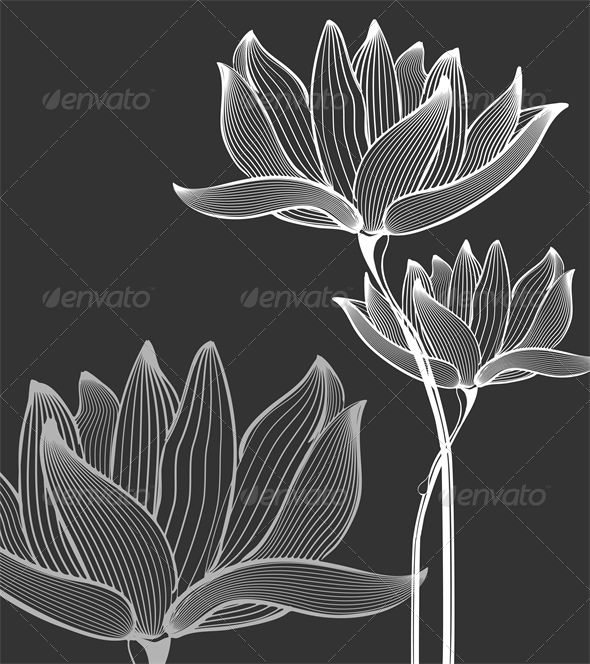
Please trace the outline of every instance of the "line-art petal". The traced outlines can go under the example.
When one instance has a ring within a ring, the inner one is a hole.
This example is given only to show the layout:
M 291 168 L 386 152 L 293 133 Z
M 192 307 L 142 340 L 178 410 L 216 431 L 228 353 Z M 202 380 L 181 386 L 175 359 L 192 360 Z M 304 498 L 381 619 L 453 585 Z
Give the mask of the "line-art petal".
M 128 600 L 119 592 L 102 584 L 47 570 L 19 558 L 6 551 L 0 550 L 0 584 L 2 597 L 19 608 L 52 624 L 86 636 L 107 640 L 124 640 L 132 634 L 135 622 L 133 610 Z
M 417 330 L 417 319 L 413 294 L 415 283 L 420 282 L 422 286 L 431 297 L 435 297 L 432 287 L 429 276 L 425 269 L 417 262 L 410 259 L 407 262 L 407 267 L 403 282 L 402 293 L 402 304 L 404 312 L 414 328 Z
M 293 71 L 268 52 L 260 43 L 252 31 L 245 35 L 234 52 L 234 67 L 248 82 L 256 93 L 276 133 L 279 142 L 293 165 L 305 176 L 311 179 L 326 182 L 313 136 L 308 92 L 303 84 Z
M 363 159 L 358 171 L 354 189 L 359 209 L 365 221 L 365 229 L 370 232 L 383 228 L 383 215 L 388 206 L 399 197 L 417 190 L 428 167 L 437 151 L 445 129 L 451 103 L 451 91 L 448 80 L 443 77 L 438 88 L 423 105 L 392 127 L 373 144 Z
M 554 249 L 550 248 L 546 255 L 517 281 L 513 288 L 508 323 L 502 348 L 504 352 L 513 348 L 521 341 L 529 329 L 540 305 L 552 284 L 563 274 L 564 267 L 562 259 Z
M 432 260 L 432 266 L 430 279 L 435 297 L 439 303 L 448 306 L 449 292 L 452 274 L 452 269 L 449 264 L 437 255 L 433 255 Z
M 225 605 L 213 610 L 199 621 L 198 627 L 188 630 L 192 633 L 207 631 L 219 631 L 239 629 L 244 627 L 261 624 L 275 620 L 287 614 L 287 610 L 263 604 L 248 602 L 230 602 Z
M 373 20 L 371 24 L 365 41 L 355 55 L 352 62 L 354 70 L 365 100 L 369 143 L 373 143 L 399 119 L 398 98 L 398 87 L 394 61 L 387 42 L 377 21 Z
M 316 228 L 333 229 L 343 229 L 343 226 L 331 216 L 326 213 L 316 209 L 296 208 L 274 213 L 275 217 L 284 221 L 297 224 Z
M 328 617 L 348 617 L 369 615 L 387 610 L 407 600 L 410 596 L 413 583 L 413 576 L 389 576 L 372 573 L 323 562 L 267 560 L 241 564 L 208 578 L 179 598 L 170 614 L 169 622 L 171 630 L 179 637 L 184 630 L 197 628 L 200 620 L 213 608 L 223 602 L 245 600 L 259 600 L 308 615 Z M 426 573 L 425 569 L 420 575 L 420 582 L 424 580 Z
M 466 324 L 470 325 L 473 314 L 473 298 L 474 292 L 482 271 L 482 266 L 473 254 L 469 241 L 465 240 L 456 258 L 453 268 L 448 296 L 448 302 L 446 305 L 450 310 L 461 318 Z
M 479 169 L 488 163 L 501 152 L 513 137 L 520 113 L 522 97 L 522 72 L 520 66 L 516 72 L 515 77 L 510 87 L 489 105 L 475 120 L 467 131 L 465 156 L 460 173 L 460 177 Z
M 294 178 L 259 178 L 238 181 L 203 189 L 187 189 L 174 185 L 177 194 L 185 204 L 195 210 L 214 217 L 230 219 L 246 219 L 266 216 L 273 213 L 300 208 L 307 208 L 313 211 L 318 210 L 327 214 L 343 229 L 355 232 L 362 227 L 362 219 L 359 213 L 343 196 L 323 185 L 302 179 Z
M 526 348 L 513 350 L 495 357 L 482 367 L 476 376 L 476 385 L 482 386 L 489 382 L 501 372 L 514 369 L 529 371 L 545 376 L 564 378 L 582 375 L 590 371 L 590 357 L 570 353 L 563 351 L 541 348 Z
M 126 491 L 147 507 L 148 511 L 153 511 L 159 491 L 161 451 L 178 405 L 178 398 L 172 385 L 161 370 L 152 344 L 146 340 L 132 369 L 123 393 L 116 428 L 111 458 L 111 477 Z
M 213 343 L 209 342 L 203 346 L 195 356 L 188 375 L 177 416 L 172 426 L 163 450 L 161 468 L 163 481 L 157 518 L 174 553 L 179 577 L 179 592 L 201 578 L 211 566 L 221 540 L 228 510 L 232 504 L 237 452 L 237 445 L 233 409 L 229 388 L 221 360 Z
M 339 379 L 326 361 L 318 357 L 306 375 L 295 387 L 266 409 L 250 426 L 241 440 L 234 498 L 223 547 L 218 567 L 232 564 L 249 555 L 265 536 L 281 506 L 286 492 L 293 480 L 311 444 L 331 421 L 344 408 L 344 392 Z
M 422 186 L 429 188 L 450 182 L 455 178 L 459 171 L 464 158 L 467 128 L 468 110 L 466 85 L 460 59 L 459 49 L 454 49 L 442 55 L 432 67 L 425 82 L 422 99 L 423 103 L 431 96 L 438 87 L 443 77 L 449 79 L 451 90 L 451 106 L 446 129 L 437 155 Z
M 520 370 L 507 370 L 498 374 L 489 382 L 485 385 L 501 385 L 510 383 L 519 382 L 533 378 L 536 374 L 532 372 Z
M 344 298 L 333 298 L 335 302 L 341 306 L 347 315 L 355 331 L 362 341 L 377 355 L 397 369 L 409 376 L 416 379 L 421 380 L 421 374 L 414 356 L 410 351 L 397 345 L 382 335 L 370 321 L 362 303 Z M 459 385 L 460 379 L 456 368 L 450 364 L 437 358 L 427 357 L 437 385 L 442 388 L 454 388 Z
M 420 104 L 427 75 L 424 66 L 424 50 L 422 42 L 417 42 L 400 55 L 395 64 L 395 66 L 399 89 L 399 98 L 400 116 L 405 117 L 415 110 Z
M 85 371 L 80 375 L 79 386 L 79 407 L 75 417 L 79 432 L 84 458 L 94 467 L 105 475 L 109 475 L 113 440 L 119 408 L 119 401 L 112 390 L 89 372 Z
M 493 357 L 502 345 L 508 319 L 511 295 L 510 280 L 507 261 L 500 241 L 495 241 L 488 250 L 480 278 L 474 292 L 471 328 L 480 345 L 482 363 Z
M 15 489 L 5 476 L 0 473 L 0 547 L 17 556 L 25 560 L 33 562 L 33 556 L 26 539 L 21 520 L 21 512 L 20 499 Z
M 480 363 L 480 352 L 477 341 L 469 328 L 460 318 L 438 302 L 424 290 L 421 284 L 417 282 L 414 287 L 414 298 L 418 322 L 428 349 L 434 356 L 447 362 L 457 368 L 462 384 L 468 386 L 473 385 L 473 379 Z
M 361 496 L 360 428 L 362 413 L 366 402 L 359 402 L 348 407 L 332 421 L 309 450 L 292 482 L 281 508 L 265 540 L 251 557 L 256 559 L 281 558 L 322 560 L 341 543 L 356 514 Z
M 353 71 L 344 39 L 337 25 L 331 21 L 327 21 L 319 41 L 314 63 L 312 77 L 312 112 L 314 120 L 314 133 L 328 178 L 336 190 L 352 201 L 353 184 L 356 171 L 367 148 L 365 108 L 362 93 Z
M 532 119 L 495 159 L 478 171 L 445 185 L 413 194 L 396 201 L 388 209 L 385 219 L 386 230 L 391 234 L 400 235 L 415 233 L 449 221 L 477 206 L 509 182 L 526 164 L 535 152 L 548 128 L 557 115 L 566 108 L 567 104 L 552 104 Z
M 381 334 L 397 345 L 408 350 L 407 343 L 404 332 L 387 298 L 382 295 L 378 290 L 373 287 L 368 272 L 365 276 L 365 304 L 368 316 L 370 321 Z
M 83 454 L 75 421 L 68 408 L 59 395 L 51 387 L 31 380 L 27 406 L 20 435 L 19 460 L 19 495 L 21 500 L 22 522 L 30 548 L 36 561 L 40 564 L 53 570 L 70 573 L 81 573 L 77 557 L 68 542 L 64 538 L 53 507 L 48 498 L 40 463 L 40 444 L 43 425 L 50 418 L 56 422 L 60 435 L 69 447 L 79 455 Z

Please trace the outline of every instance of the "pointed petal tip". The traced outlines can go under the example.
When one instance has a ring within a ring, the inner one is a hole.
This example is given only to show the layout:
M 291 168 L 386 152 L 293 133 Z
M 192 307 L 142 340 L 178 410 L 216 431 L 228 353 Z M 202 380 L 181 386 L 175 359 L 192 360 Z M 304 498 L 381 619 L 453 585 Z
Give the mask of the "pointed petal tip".
M 146 340 L 143 345 L 139 354 L 140 359 L 151 367 L 158 368 L 158 363 L 154 347 L 150 341 Z
M 382 32 L 380 26 L 377 20 L 373 19 L 370 24 L 368 31 L 367 36 L 370 39 L 374 38 L 378 36 L 383 33 Z
M 419 575 L 420 579 L 420 583 L 423 583 L 426 578 L 428 574 L 428 568 L 424 568 L 420 573 Z
M 37 381 L 33 379 L 29 384 L 29 398 L 30 398 L 42 395 L 52 396 L 56 395 L 55 390 L 48 385 Z
M 408 259 L 407 262 L 407 270 L 414 269 L 412 270 L 420 269 L 422 268 L 421 264 L 418 262 L 412 259 Z
M 82 382 L 99 382 L 98 379 L 90 372 L 85 370 L 80 373 L 80 376 L 79 381 Z
M 465 239 L 460 249 L 460 251 L 472 253 L 472 251 L 470 243 L 468 239 Z
M 460 53 L 460 49 L 457 47 L 448 51 L 448 56 L 455 59 L 460 63 L 461 59 Z

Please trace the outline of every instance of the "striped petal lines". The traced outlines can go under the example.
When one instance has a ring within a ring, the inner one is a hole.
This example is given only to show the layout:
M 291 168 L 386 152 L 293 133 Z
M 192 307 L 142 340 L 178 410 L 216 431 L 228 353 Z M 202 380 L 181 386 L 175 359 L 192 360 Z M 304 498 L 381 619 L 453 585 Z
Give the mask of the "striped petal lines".
M 34 559 L 26 538 L 21 519 L 21 511 L 20 498 L 12 485 L 4 475 L 0 474 L 0 547 L 24 560 L 26 560 L 33 563 Z
M 394 312 L 390 303 L 371 283 L 370 277 L 367 273 L 365 276 L 365 301 L 366 311 L 371 322 L 379 332 L 382 335 L 399 346 L 407 349 L 407 343 L 405 335 L 400 323 Z
M 399 95 L 400 117 L 402 118 L 408 115 L 416 109 L 420 105 L 427 76 L 424 66 L 424 50 L 422 42 L 418 42 L 402 53 L 395 63 L 395 66 L 399 89 Z
M 435 297 L 439 303 L 448 307 L 449 291 L 452 275 L 452 269 L 448 263 L 435 254 L 432 259 L 432 265 L 430 279 Z
M 473 313 L 473 296 L 482 271 L 482 266 L 473 254 L 469 241 L 465 240 L 456 258 L 453 268 L 448 297 L 448 301 L 446 305 L 450 310 L 461 318 L 467 325 L 471 324 Z
M 414 288 L 418 281 L 430 296 L 434 298 L 434 293 L 429 275 L 421 265 L 414 260 L 408 259 L 407 266 L 402 288 L 402 304 L 404 312 L 411 323 L 414 329 L 417 329 L 417 319 L 414 300 Z

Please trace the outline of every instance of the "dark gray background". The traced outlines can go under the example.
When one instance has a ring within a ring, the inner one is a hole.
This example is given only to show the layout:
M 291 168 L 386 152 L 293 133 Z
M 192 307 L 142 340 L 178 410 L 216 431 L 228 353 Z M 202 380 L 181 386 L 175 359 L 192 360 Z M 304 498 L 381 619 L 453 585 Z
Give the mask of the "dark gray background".
M 240 36 L 253 27 L 264 45 L 308 81 L 316 44 L 325 19 L 336 19 L 350 44 L 359 47 L 370 19 L 378 17 L 396 55 L 417 40 L 425 42 L 428 67 L 445 50 L 460 45 L 469 91 L 499 93 L 511 82 L 517 64 L 524 67 L 524 87 L 533 103 L 567 101 L 571 107 L 554 124 L 529 166 L 500 193 L 463 217 L 433 231 L 395 241 L 391 265 L 400 283 L 407 256 L 427 262 L 434 252 L 450 261 L 466 236 L 480 258 L 492 240 L 502 239 L 514 274 L 533 264 L 553 243 L 569 267 L 576 267 L 574 323 L 562 349 L 588 352 L 587 169 L 588 118 L 587 4 L 574 2 L 420 3 L 158 2 L 10 2 L 2 7 L 3 269 L 2 461 L 4 473 L 15 480 L 19 430 L 30 378 L 49 383 L 76 409 L 78 372 L 90 369 L 120 394 L 129 369 L 144 339 L 151 339 L 172 382 L 179 388 L 195 350 L 208 339 L 215 339 L 227 368 L 240 432 L 264 408 L 302 376 L 318 352 L 340 373 L 350 401 L 368 398 L 363 435 L 364 493 L 358 516 L 334 561 L 389 573 L 409 572 L 411 534 L 418 500 L 416 491 L 437 449 L 422 387 L 383 365 L 357 339 L 339 308 L 244 308 L 239 300 L 246 289 L 344 292 L 361 297 L 363 266 L 354 237 L 344 233 L 315 231 L 270 219 L 222 224 L 187 210 L 172 192 L 172 181 L 199 187 L 238 178 L 220 138 L 218 60 L 228 63 Z M 457 506 L 457 662 L 588 662 L 588 392 L 585 381 L 539 379 L 483 391 L 456 447 L 457 489 L 543 489 L 547 497 L 541 506 Z M 170 662 L 408 662 L 409 606 L 373 618 L 332 621 L 292 615 L 266 626 L 187 638 L 173 643 Z M 51 626 L 2 603 L 3 662 L 127 662 L 126 646 L 86 639 Z M 424 555 L 431 573 L 423 589 L 423 661 L 440 661 L 440 568 L 438 514 L 435 505 L 426 524 Z M 42 295 L 55 289 L 148 290 L 150 305 L 139 309 L 75 309 L 43 306 Z M 47 110 L 41 100 L 50 92 L 105 91 L 148 92 L 151 103 L 145 110 Z

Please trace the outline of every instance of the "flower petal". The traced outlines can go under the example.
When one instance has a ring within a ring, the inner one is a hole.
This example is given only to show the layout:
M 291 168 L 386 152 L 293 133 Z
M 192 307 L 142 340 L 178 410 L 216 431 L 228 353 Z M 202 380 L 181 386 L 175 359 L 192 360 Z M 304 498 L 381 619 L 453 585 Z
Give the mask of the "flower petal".
M 398 57 L 395 66 L 399 89 L 400 117 L 405 117 L 415 110 L 420 104 L 427 75 L 424 66 L 424 50 L 422 42 L 417 42 Z
M 162 620 L 171 600 L 176 583 L 176 574 L 170 549 L 161 531 L 144 507 L 118 486 L 69 450 L 59 434 L 54 420 L 50 420 L 44 425 L 40 453 L 43 472 L 51 501 L 85 571 L 85 576 L 122 592 L 131 602 L 137 615 L 137 630 L 148 637 L 162 634 Z
M 130 603 L 122 594 L 104 585 L 44 569 L 26 561 L 6 551 L 0 550 L 0 586 L 5 599 L 19 608 L 52 624 L 86 636 L 107 640 L 124 640 L 133 632 L 135 619 Z
M 361 490 L 360 428 L 362 413 L 366 402 L 357 402 L 337 415 L 309 449 L 286 495 L 280 510 L 266 538 L 251 557 L 258 560 L 266 558 L 322 559 L 340 544 L 353 521 L 359 505 Z
M 75 418 L 79 431 L 84 457 L 92 466 L 105 475 L 109 475 L 113 440 L 119 408 L 119 402 L 112 390 L 90 373 L 86 371 L 81 374 L 79 382 L 79 407 Z
M 394 61 L 387 42 L 376 19 L 371 24 L 365 41 L 354 56 L 352 63 L 364 97 L 366 106 L 369 143 L 373 143 L 399 119 L 398 100 L 398 89 Z
M 383 214 L 394 199 L 417 190 L 429 165 L 439 146 L 445 129 L 451 102 L 451 91 L 447 78 L 441 81 L 438 88 L 423 105 L 392 127 L 372 145 L 360 164 L 354 187 L 355 194 L 359 209 L 365 221 L 366 229 L 370 232 L 380 230 L 383 226 Z
M 377 355 L 400 371 L 413 378 L 421 380 L 421 375 L 414 356 L 412 352 L 395 344 L 380 333 L 370 321 L 367 314 L 363 311 L 361 303 L 343 298 L 334 298 L 335 302 L 341 306 L 347 315 L 355 331 L 362 341 Z M 456 368 L 450 364 L 437 358 L 427 357 L 437 385 L 442 388 L 454 388 L 458 386 L 460 381 Z
M 233 630 L 264 623 L 275 620 L 287 614 L 287 610 L 264 604 L 248 602 L 229 602 L 228 604 L 215 609 L 198 621 L 198 627 L 190 628 L 188 632 L 193 633 L 207 631 L 214 631 Z
M 179 598 L 172 610 L 169 621 L 171 632 L 179 636 L 186 630 L 194 629 L 209 611 L 223 602 L 243 600 L 261 600 L 273 605 L 309 615 L 324 617 L 349 617 L 370 615 L 390 609 L 407 600 L 412 592 L 413 576 L 390 576 L 376 574 L 329 563 L 276 560 L 266 560 L 241 564 L 208 578 Z M 424 580 L 426 573 L 425 569 L 420 575 L 420 581 Z
M 434 296 L 440 304 L 447 306 L 448 304 L 449 291 L 452 274 L 452 270 L 449 264 L 438 256 L 435 254 L 432 258 L 432 268 L 430 277 L 430 281 L 432 285 Z
M 370 321 L 379 333 L 397 345 L 408 350 L 407 343 L 404 332 L 387 298 L 374 288 L 371 282 L 369 275 L 365 273 L 365 304 Z
M 462 385 L 473 386 L 473 378 L 480 364 L 480 353 L 477 341 L 468 326 L 457 316 L 444 306 L 440 304 L 417 282 L 413 290 L 417 317 L 424 341 L 432 354 L 457 368 Z
M 314 133 L 328 178 L 336 190 L 352 201 L 352 189 L 356 171 L 367 148 L 365 110 L 363 97 L 352 68 L 344 39 L 337 25 L 328 20 L 321 35 L 314 63 L 312 78 L 312 109 L 314 121 Z
M 495 355 L 501 346 L 505 332 L 509 313 L 511 295 L 510 280 L 506 258 L 500 241 L 495 241 L 488 250 L 481 274 L 473 295 L 473 309 L 471 327 L 480 347 L 482 362 L 486 361 Z
M 446 305 L 451 311 L 457 315 L 469 326 L 473 316 L 473 298 L 474 292 L 482 271 L 482 267 L 473 254 L 468 240 L 465 240 L 456 258 L 453 268 L 448 296 L 448 300 Z
M 554 104 L 547 107 L 538 115 L 531 120 L 494 160 L 476 172 L 448 184 L 407 196 L 394 202 L 387 211 L 385 225 L 388 232 L 395 235 L 403 235 L 418 232 L 449 221 L 473 208 L 485 200 L 509 182 L 526 164 L 535 152 L 548 128 L 557 115 L 566 108 L 566 104 Z
M 12 484 L 0 472 L 0 547 L 17 556 L 25 560 L 33 561 L 33 557 L 27 542 L 23 528 L 21 518 L 21 510 L 20 499 Z
M 318 437 L 333 418 L 343 409 L 344 393 L 339 379 L 325 360 L 318 358 L 306 375 L 295 387 L 265 410 L 250 426 L 244 435 L 240 444 L 234 499 L 221 554 L 217 568 L 235 563 L 250 554 L 265 536 L 281 506 L 281 497 L 290 486 L 312 442 Z
M 273 213 L 300 208 L 304 208 L 327 213 L 343 230 L 358 231 L 362 226 L 362 219 L 356 209 L 341 195 L 325 186 L 307 180 L 292 178 L 260 178 L 239 181 L 203 189 L 187 189 L 174 185 L 177 194 L 185 204 L 193 209 L 211 216 L 230 219 L 245 219 L 266 216 Z
M 570 353 L 563 351 L 540 348 L 515 349 L 494 358 L 482 367 L 476 376 L 476 385 L 482 386 L 488 383 L 501 372 L 514 369 L 529 371 L 545 376 L 564 378 L 582 375 L 590 371 L 590 357 Z
M 233 487 L 237 454 L 235 426 L 232 402 L 223 366 L 214 344 L 210 342 L 202 347 L 196 355 L 191 366 L 178 411 L 162 452 L 161 472 L 166 481 L 162 483 L 161 496 L 157 517 L 175 556 L 179 579 L 179 592 L 201 578 L 211 568 L 221 540 L 228 510 L 233 502 Z
M 251 30 L 241 41 L 234 53 L 234 67 L 249 83 L 253 90 L 257 92 L 268 117 L 276 133 L 279 142 L 293 165 L 305 176 L 313 180 L 326 181 L 319 158 L 313 136 L 308 92 L 299 78 L 285 65 L 265 50 Z
M 516 72 L 514 80 L 510 87 L 483 111 L 475 120 L 467 131 L 465 156 L 460 173 L 461 177 L 479 169 L 488 163 L 499 154 L 513 137 L 520 113 L 522 97 L 522 72 L 520 66 Z
M 402 292 L 402 304 L 404 312 L 414 328 L 417 330 L 417 320 L 413 294 L 415 283 L 420 282 L 422 286 L 431 297 L 435 297 L 432 287 L 429 276 L 425 269 L 417 262 L 410 259 L 407 262 L 407 267 L 403 283 Z
M 159 470 L 161 451 L 178 405 L 178 398 L 174 389 L 160 368 L 152 344 L 147 340 L 141 350 L 132 369 L 123 393 L 116 428 L 111 459 L 111 477 L 150 511 L 154 510 L 155 502 L 159 492 L 160 475 Z

